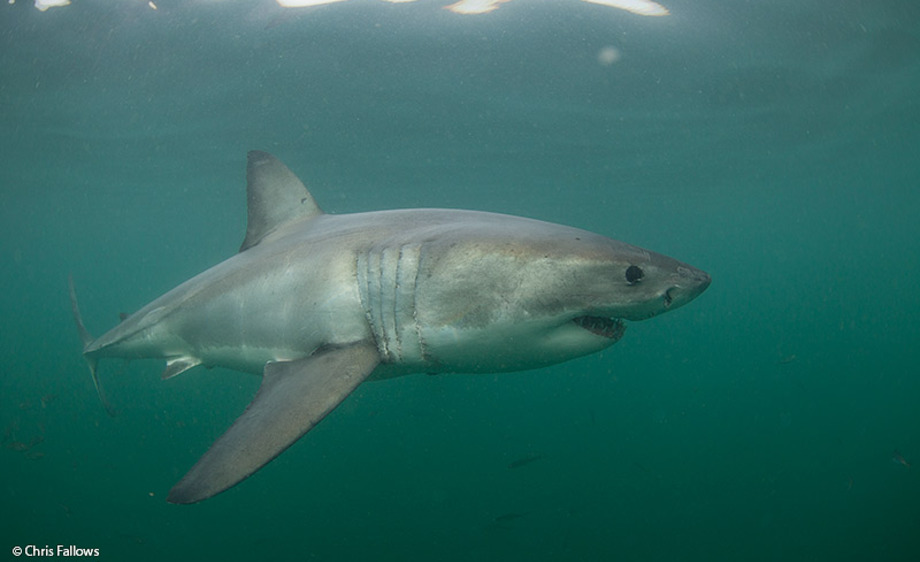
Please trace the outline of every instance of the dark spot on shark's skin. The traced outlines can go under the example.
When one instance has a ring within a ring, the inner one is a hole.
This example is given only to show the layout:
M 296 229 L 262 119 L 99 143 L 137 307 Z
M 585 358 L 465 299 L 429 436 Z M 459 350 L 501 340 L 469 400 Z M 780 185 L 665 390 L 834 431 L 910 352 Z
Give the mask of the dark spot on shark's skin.
M 627 282 L 631 285 L 638 283 L 644 276 L 644 272 L 639 266 L 632 265 L 627 268 L 625 275 Z

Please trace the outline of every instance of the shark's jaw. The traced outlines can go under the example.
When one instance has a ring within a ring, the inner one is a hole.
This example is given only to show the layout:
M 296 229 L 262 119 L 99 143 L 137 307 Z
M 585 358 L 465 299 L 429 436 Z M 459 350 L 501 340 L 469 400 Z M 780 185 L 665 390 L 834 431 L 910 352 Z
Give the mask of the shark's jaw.
M 594 316 L 585 315 L 574 318 L 572 322 L 578 326 L 594 334 L 605 338 L 611 340 L 611 344 L 615 343 L 625 335 L 626 323 L 621 319 L 617 318 Z

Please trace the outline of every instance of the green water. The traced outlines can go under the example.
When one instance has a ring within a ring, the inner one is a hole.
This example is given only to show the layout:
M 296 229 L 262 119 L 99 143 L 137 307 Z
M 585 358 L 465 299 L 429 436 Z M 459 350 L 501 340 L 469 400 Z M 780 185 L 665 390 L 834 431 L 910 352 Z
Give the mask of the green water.
M 0 307 L 0 385 L 2 554 L 11 560 L 13 546 L 98 548 L 102 559 L 519 560 L 920 560 L 920 382 L 917 313 L 920 308 L 920 6 L 914 1 L 667 2 L 672 15 L 653 19 L 575 0 L 508 2 L 489 15 L 450 14 L 438 0 L 401 4 L 356 0 L 315 8 L 283 10 L 271 1 L 122 3 L 82 0 L 41 13 L 22 0 L 0 7 Z M 97 336 L 169 288 L 236 252 L 245 231 L 245 156 L 248 149 L 270 150 L 301 175 L 325 210 L 338 213 L 404 207 L 473 208 L 528 216 L 585 228 L 676 257 L 710 272 L 714 284 L 695 303 L 646 322 L 631 324 L 624 340 L 602 353 L 543 370 L 492 376 L 412 376 L 362 386 L 316 429 L 248 481 L 200 505 L 167 505 L 165 493 L 247 405 L 259 384 L 257 376 L 200 368 L 163 383 L 160 361 L 103 362 L 101 372 L 119 416 L 108 418 L 95 396 L 68 307 L 67 274 L 75 277 L 87 326 Z M 895 449 L 915 468 L 893 462 Z

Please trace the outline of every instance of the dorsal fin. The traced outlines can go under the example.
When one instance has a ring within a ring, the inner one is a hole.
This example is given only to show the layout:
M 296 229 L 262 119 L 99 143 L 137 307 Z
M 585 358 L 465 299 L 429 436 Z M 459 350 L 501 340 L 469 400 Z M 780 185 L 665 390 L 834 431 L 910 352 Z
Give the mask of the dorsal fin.
M 270 154 L 262 151 L 250 151 L 248 155 L 247 180 L 248 223 L 246 236 L 240 250 L 241 252 L 257 244 L 266 236 L 288 222 L 313 217 L 323 213 L 303 183 L 279 160 Z

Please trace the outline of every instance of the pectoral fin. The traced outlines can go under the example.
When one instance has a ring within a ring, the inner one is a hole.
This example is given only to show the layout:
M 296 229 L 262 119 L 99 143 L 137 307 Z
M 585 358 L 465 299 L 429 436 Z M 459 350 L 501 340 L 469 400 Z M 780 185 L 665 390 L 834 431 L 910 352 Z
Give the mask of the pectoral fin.
M 178 483 L 170 491 L 167 501 L 179 504 L 193 503 L 206 499 L 235 485 L 269 462 L 312 428 L 350 394 L 378 365 L 379 357 L 376 345 L 371 341 L 362 341 L 348 346 L 326 350 L 300 360 L 268 363 L 265 367 L 261 387 L 247 409 Z

